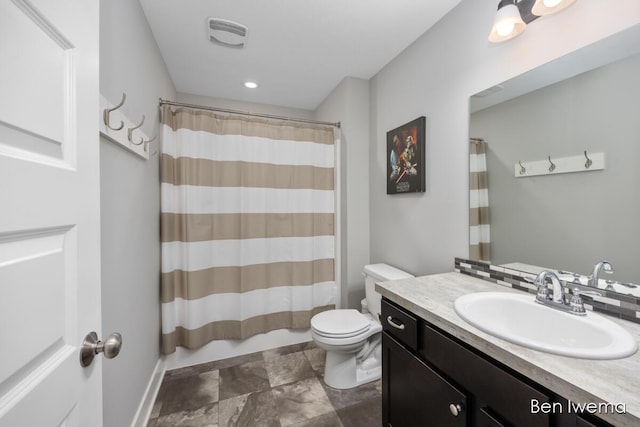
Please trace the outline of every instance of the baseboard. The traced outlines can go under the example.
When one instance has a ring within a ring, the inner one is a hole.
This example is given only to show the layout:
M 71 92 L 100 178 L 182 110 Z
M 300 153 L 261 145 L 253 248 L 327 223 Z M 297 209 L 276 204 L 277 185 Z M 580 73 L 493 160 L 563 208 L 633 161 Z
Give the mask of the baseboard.
M 154 406 L 156 398 L 166 370 L 166 362 L 165 358 L 161 356 L 156 365 L 150 379 L 133 421 L 130 427 L 146 427 Z

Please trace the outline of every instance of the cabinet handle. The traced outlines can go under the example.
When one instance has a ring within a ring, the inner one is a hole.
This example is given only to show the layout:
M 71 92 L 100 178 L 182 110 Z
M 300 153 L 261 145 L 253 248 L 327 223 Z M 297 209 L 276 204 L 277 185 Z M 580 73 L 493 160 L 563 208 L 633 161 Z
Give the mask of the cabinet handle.
M 392 326 L 398 329 L 403 330 L 405 329 L 405 325 L 401 323 L 397 323 L 393 320 L 392 316 L 388 316 L 387 318 L 387 322 Z
M 457 417 L 462 411 L 462 406 L 459 404 L 453 404 L 453 403 L 449 405 L 449 409 L 452 415 Z

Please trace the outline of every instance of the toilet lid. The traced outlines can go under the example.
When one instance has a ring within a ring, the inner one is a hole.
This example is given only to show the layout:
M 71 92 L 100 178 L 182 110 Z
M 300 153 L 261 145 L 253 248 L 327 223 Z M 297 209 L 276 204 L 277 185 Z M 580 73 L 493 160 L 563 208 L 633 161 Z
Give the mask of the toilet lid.
M 358 311 L 354 309 L 339 309 L 335 310 L 330 310 L 322 312 L 312 317 L 311 322 L 311 327 L 318 333 L 325 336 L 337 336 L 348 337 L 360 334 L 370 329 L 371 325 L 367 318 Z

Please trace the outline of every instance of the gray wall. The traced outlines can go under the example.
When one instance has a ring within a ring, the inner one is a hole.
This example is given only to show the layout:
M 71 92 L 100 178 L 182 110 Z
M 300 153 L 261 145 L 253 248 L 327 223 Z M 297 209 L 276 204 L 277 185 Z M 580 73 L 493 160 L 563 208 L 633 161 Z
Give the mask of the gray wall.
M 101 137 L 101 207 L 102 307 L 103 336 L 117 330 L 123 334 L 123 347 L 119 357 L 103 362 L 103 381 L 104 427 L 121 427 L 131 425 L 159 359 L 159 270 L 159 166 L 157 154 L 148 161 Z M 157 135 L 157 113 L 158 97 L 171 98 L 176 94 L 138 1 L 128 0 L 100 1 L 100 92 L 115 105 L 120 99 L 122 92 L 127 92 L 127 100 L 123 108 L 125 115 L 135 121 L 146 115 L 144 130 L 147 135 Z
M 341 173 L 340 194 L 341 216 L 340 220 L 341 230 L 341 307 L 361 309 L 361 301 L 364 297 L 364 281 L 362 275 L 363 266 L 369 263 L 369 195 L 368 188 L 369 166 L 368 162 L 369 140 L 369 85 L 367 80 L 347 76 L 316 109 L 316 119 L 324 121 L 341 122 L 341 144 L 340 163 Z
M 452 271 L 454 256 L 468 256 L 468 150 L 469 96 L 480 91 L 640 22 L 640 4 L 633 0 L 623 0 L 613 8 L 605 2 L 578 2 L 562 13 L 537 20 L 518 38 L 499 45 L 491 45 L 487 39 L 497 3 L 489 1 L 463 0 L 458 6 L 370 80 L 370 123 L 371 143 L 370 160 L 371 262 L 386 261 L 417 275 Z M 385 189 L 386 161 L 385 132 L 422 115 L 426 116 L 426 193 L 388 196 Z
M 470 135 L 484 138 L 488 143 L 489 196 L 491 209 L 492 262 L 500 264 L 516 261 L 588 274 L 595 263 L 603 258 L 611 261 L 620 280 L 640 282 L 640 266 L 633 248 L 640 233 L 640 169 L 637 164 L 640 159 L 640 85 L 636 79 L 640 74 L 640 54 L 530 93 L 471 115 Z M 585 151 L 606 153 L 606 169 L 602 171 L 524 178 L 514 178 L 514 162 L 545 159 L 547 155 L 558 157 L 581 155 Z

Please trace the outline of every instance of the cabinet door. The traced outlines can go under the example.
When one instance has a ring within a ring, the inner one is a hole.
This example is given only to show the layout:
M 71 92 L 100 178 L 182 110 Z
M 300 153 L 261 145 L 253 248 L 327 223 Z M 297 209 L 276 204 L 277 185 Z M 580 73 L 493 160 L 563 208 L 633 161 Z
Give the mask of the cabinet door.
M 475 427 L 505 427 L 505 425 L 486 409 L 480 407 L 477 413 Z
M 612 427 L 612 425 L 602 420 L 593 417 L 589 420 L 578 415 L 577 417 L 576 415 L 576 427 Z
M 443 373 L 452 381 L 464 387 L 467 392 L 475 397 L 475 401 L 490 414 L 495 415 L 494 423 L 499 421 L 506 425 L 511 425 L 517 427 L 546 427 L 550 425 L 550 414 L 540 412 L 532 414 L 531 405 L 533 400 L 546 405 L 551 401 L 548 395 L 518 378 L 486 358 L 481 356 L 442 331 L 431 325 L 426 324 L 422 326 L 421 348 L 419 352 L 426 361 Z M 481 415 L 475 418 L 482 419 Z
M 462 427 L 467 425 L 467 400 L 466 396 L 398 343 L 388 333 L 383 333 L 383 420 L 384 426 L 393 427 Z

